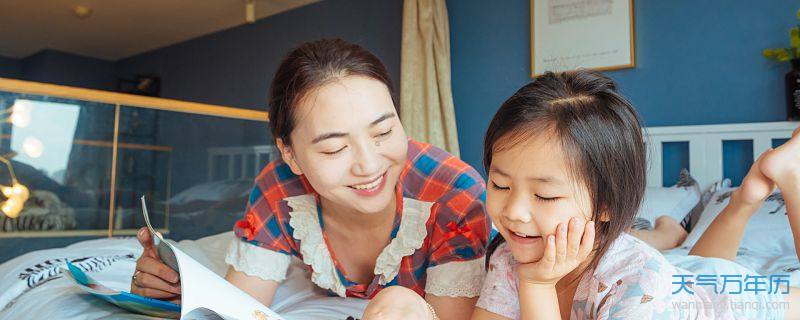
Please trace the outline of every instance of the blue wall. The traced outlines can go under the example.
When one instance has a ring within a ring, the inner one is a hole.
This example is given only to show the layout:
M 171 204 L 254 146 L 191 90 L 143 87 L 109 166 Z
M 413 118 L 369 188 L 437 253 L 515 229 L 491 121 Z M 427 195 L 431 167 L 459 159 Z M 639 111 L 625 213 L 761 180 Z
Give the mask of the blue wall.
M 116 86 L 116 76 L 114 63 L 110 61 L 77 55 L 48 49 L 29 56 L 21 60 L 22 68 L 21 78 L 26 80 L 104 90 L 114 90 Z
M 789 65 L 770 62 L 760 56 L 763 48 L 788 45 L 788 30 L 795 22 L 795 12 L 800 6 L 796 1 L 785 0 L 775 1 L 721 0 L 698 1 L 680 0 L 664 1 L 642 0 L 635 2 L 636 68 L 607 73 L 620 84 L 622 92 L 634 103 L 647 126 L 731 123 L 785 120 L 783 76 L 789 69 Z M 530 79 L 530 0 L 485 1 L 475 0 L 447 0 L 451 32 L 453 89 L 462 158 L 477 168 L 482 166 L 482 139 L 491 117 L 502 102 Z
M 20 60 L 16 59 L 0 56 L 0 77 L 10 78 L 17 79 L 21 77 L 22 70 L 22 66 Z
M 339 0 L 316 3 L 260 20 L 252 24 L 226 30 L 135 56 L 118 62 L 117 69 L 120 74 L 141 73 L 153 73 L 162 76 L 162 97 L 248 108 L 266 109 L 267 92 L 271 79 L 284 55 L 292 48 L 306 41 L 327 37 L 340 37 L 359 44 L 375 53 L 386 65 L 393 79 L 399 80 L 402 14 L 402 1 Z M 394 86 L 399 89 L 399 82 Z
M 21 59 L 17 59 L 0 56 L 0 77 L 18 79 L 102 90 L 115 90 L 116 84 L 116 73 L 114 63 L 110 61 L 72 54 L 55 50 L 46 49 Z

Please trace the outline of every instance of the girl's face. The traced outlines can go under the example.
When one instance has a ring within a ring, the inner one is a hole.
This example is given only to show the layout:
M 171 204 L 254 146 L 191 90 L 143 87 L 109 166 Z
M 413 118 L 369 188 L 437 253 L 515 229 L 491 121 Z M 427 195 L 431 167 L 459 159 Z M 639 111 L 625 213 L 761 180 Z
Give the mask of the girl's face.
M 407 138 L 394 107 L 388 88 L 381 82 L 368 77 L 356 76 L 347 76 L 324 85 L 309 92 L 299 101 L 295 115 L 295 127 L 291 135 L 292 147 L 287 147 L 279 140 L 278 145 L 284 159 L 295 174 L 303 174 L 315 190 L 324 198 L 340 208 L 350 209 L 364 213 L 377 213 L 394 205 L 394 190 L 405 162 L 407 151 Z
M 494 224 L 506 241 L 515 259 L 521 263 L 536 262 L 542 258 L 546 245 L 547 235 L 555 234 L 559 224 L 567 225 L 570 219 L 574 217 L 584 222 L 590 219 L 592 210 L 590 198 L 585 186 L 574 182 L 570 175 L 564 152 L 558 139 L 546 132 L 534 136 L 498 152 L 493 152 L 488 177 L 488 185 L 486 206 Z

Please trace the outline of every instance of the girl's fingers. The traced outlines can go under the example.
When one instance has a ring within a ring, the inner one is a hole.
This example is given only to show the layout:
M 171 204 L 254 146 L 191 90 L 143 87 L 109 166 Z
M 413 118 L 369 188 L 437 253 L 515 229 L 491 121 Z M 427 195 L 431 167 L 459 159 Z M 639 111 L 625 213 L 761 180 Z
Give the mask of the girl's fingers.
M 583 236 L 580 244 L 579 255 L 582 259 L 586 257 L 590 254 L 593 249 L 594 245 L 595 229 L 595 225 L 594 221 L 588 221 L 585 227 L 583 232 Z
M 556 254 L 555 235 L 547 235 L 547 241 L 544 253 L 541 261 L 543 270 L 551 271 L 555 265 L 556 259 Z
M 570 219 L 569 226 L 569 230 L 567 236 L 567 257 L 573 259 L 577 257 L 579 250 L 581 238 L 583 234 L 583 223 L 582 219 L 576 218 L 574 217 Z
M 556 262 L 559 263 L 565 262 L 567 257 L 567 227 L 565 223 L 561 223 L 558 227 L 556 233 L 555 245 L 556 247 Z

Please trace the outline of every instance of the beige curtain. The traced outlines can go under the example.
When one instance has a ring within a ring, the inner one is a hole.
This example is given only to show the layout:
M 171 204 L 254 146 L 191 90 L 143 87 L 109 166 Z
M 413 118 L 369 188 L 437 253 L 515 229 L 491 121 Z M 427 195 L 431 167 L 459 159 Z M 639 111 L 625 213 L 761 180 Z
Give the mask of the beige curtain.
M 459 157 L 459 149 L 451 87 L 449 25 L 445 0 L 404 0 L 401 65 L 401 88 L 400 107 L 401 119 L 408 135 L 417 140 L 427 142 L 439 147 Z

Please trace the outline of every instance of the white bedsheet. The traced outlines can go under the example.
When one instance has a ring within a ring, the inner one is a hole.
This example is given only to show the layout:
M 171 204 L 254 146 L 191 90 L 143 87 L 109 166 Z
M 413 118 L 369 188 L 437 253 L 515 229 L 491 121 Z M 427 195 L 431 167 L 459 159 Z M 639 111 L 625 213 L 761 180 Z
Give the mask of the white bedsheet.
M 93 269 L 91 276 L 115 289 L 128 290 L 130 277 L 135 267 L 135 259 L 142 251 L 135 238 L 122 239 L 103 239 L 80 242 L 64 248 L 34 251 L 0 265 L 0 319 L 121 319 L 152 319 L 144 316 L 135 315 L 88 295 L 59 274 L 50 273 L 64 263 L 63 259 L 93 258 L 82 261 Z M 278 289 L 275 300 L 271 308 L 288 319 L 345 319 L 349 316 L 360 317 L 368 301 L 362 299 L 330 297 L 311 283 L 309 275 L 301 261 L 294 259 L 287 278 Z M 218 274 L 223 275 L 227 269 L 223 257 L 232 236 L 231 231 L 193 241 L 181 241 L 178 245 L 181 249 Z M 21 275 L 26 275 L 26 279 L 21 279 Z
M 113 288 L 127 291 L 130 277 L 135 267 L 135 259 L 142 251 L 134 238 L 122 239 L 105 239 L 80 242 L 65 248 L 42 250 L 29 253 L 0 265 L 0 319 L 152 319 L 148 317 L 132 314 L 88 295 L 60 275 L 50 276 L 49 272 L 62 265 L 65 258 L 72 259 L 94 257 L 82 261 L 96 270 L 91 276 Z M 349 316 L 359 317 L 367 304 L 366 300 L 329 297 L 310 282 L 310 277 L 301 261 L 294 258 L 287 279 L 279 288 L 272 309 L 289 319 L 345 319 Z M 791 286 L 800 287 L 800 265 L 793 251 L 779 256 L 771 255 L 760 255 L 755 252 L 741 249 L 737 258 L 737 262 L 763 275 L 782 274 L 791 274 Z M 227 267 L 224 263 L 224 254 L 232 235 L 231 231 L 193 241 L 183 241 L 177 244 L 183 250 L 218 274 L 223 275 Z M 664 252 L 670 261 L 679 265 L 692 262 L 685 247 Z M 20 279 L 21 274 L 29 275 L 28 279 Z M 29 290 L 29 279 L 33 286 Z

